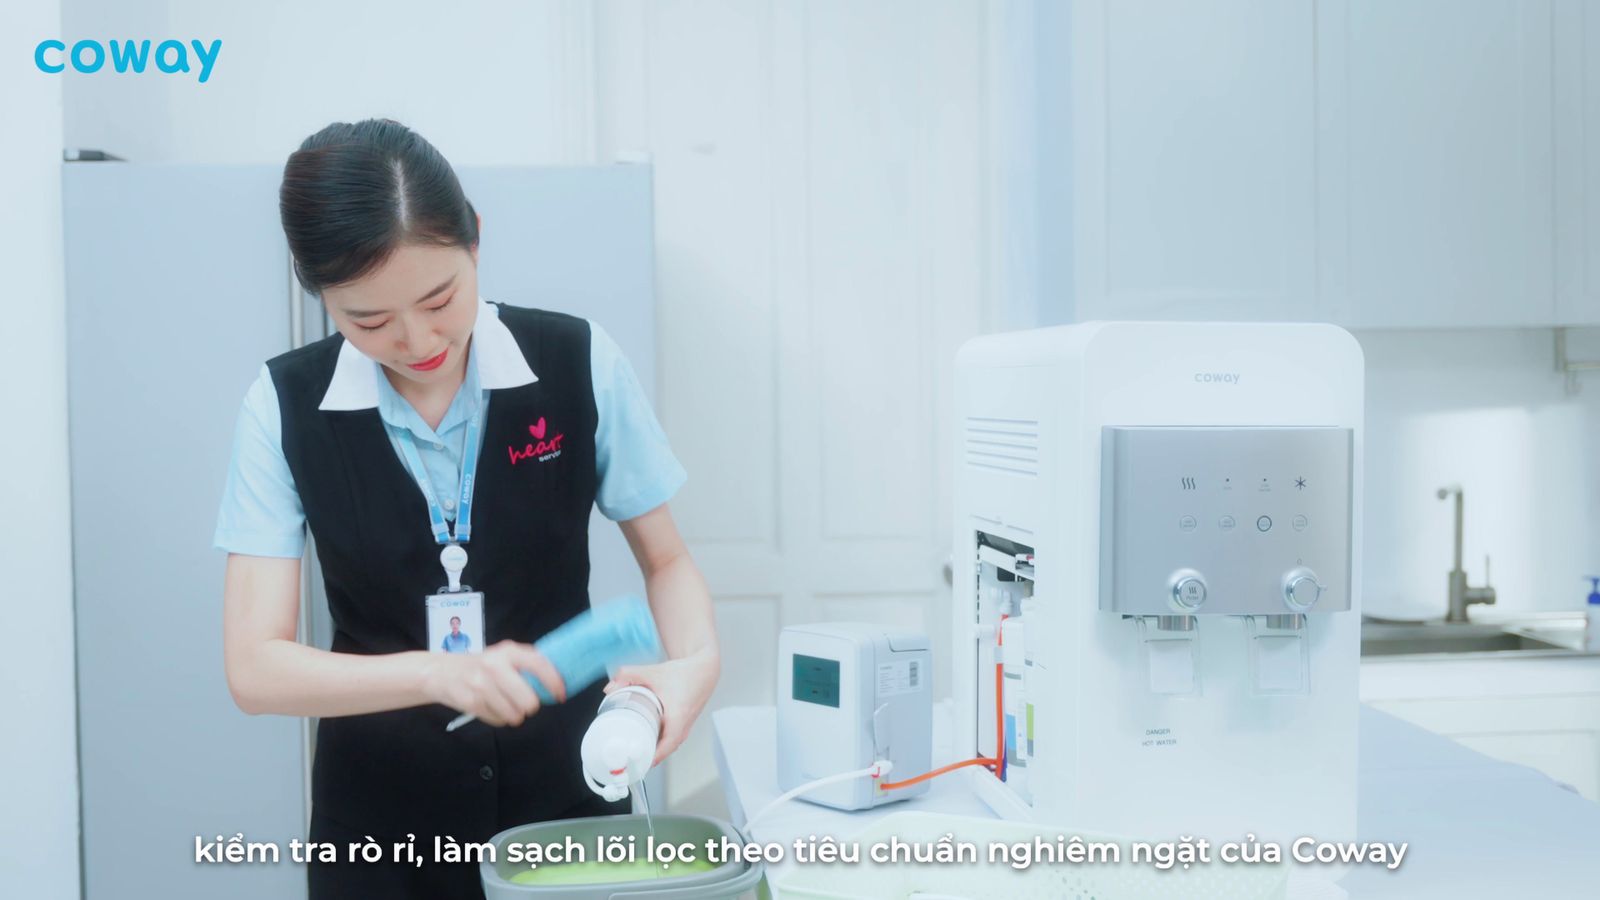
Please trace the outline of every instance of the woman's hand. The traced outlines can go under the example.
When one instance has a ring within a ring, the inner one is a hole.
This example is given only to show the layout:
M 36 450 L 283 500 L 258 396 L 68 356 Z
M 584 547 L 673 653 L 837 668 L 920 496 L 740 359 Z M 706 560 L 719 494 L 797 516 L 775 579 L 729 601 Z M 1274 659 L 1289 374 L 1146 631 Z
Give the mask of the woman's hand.
M 638 685 L 649 688 L 660 700 L 663 707 L 662 730 L 652 765 L 657 765 L 678 748 L 714 690 L 720 673 L 720 661 L 714 650 L 647 666 L 623 666 L 603 690 L 608 694 L 623 686 Z
M 423 691 L 430 700 L 473 715 L 491 726 L 518 726 L 541 708 L 538 696 L 522 675 L 524 671 L 534 673 L 559 703 L 566 698 L 565 685 L 553 665 L 531 645 L 503 639 L 478 654 L 429 653 L 423 665 Z

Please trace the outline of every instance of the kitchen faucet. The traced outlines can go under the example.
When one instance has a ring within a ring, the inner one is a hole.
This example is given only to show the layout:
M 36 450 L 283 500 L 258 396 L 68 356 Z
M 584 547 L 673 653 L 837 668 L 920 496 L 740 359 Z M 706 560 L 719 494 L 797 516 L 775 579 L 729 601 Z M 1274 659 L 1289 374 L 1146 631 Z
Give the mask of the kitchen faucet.
M 1469 621 L 1468 608 L 1475 604 L 1493 605 L 1496 601 L 1496 591 L 1490 584 L 1490 561 L 1487 555 L 1485 561 L 1485 586 L 1478 588 L 1470 587 L 1462 564 L 1463 514 L 1463 491 L 1460 485 L 1452 485 L 1438 489 L 1437 497 L 1442 500 L 1454 495 L 1455 500 L 1454 517 L 1454 567 L 1448 576 L 1448 610 L 1445 622 L 1464 623 Z

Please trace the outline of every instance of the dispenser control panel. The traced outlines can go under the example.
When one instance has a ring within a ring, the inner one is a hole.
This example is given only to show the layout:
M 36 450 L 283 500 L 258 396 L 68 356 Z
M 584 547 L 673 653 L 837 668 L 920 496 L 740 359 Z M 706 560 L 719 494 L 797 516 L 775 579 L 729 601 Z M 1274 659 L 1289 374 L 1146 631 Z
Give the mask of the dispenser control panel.
M 1286 615 L 1347 610 L 1351 607 L 1352 469 L 1353 430 L 1333 427 L 1105 427 L 1102 433 L 1100 608 L 1129 615 Z

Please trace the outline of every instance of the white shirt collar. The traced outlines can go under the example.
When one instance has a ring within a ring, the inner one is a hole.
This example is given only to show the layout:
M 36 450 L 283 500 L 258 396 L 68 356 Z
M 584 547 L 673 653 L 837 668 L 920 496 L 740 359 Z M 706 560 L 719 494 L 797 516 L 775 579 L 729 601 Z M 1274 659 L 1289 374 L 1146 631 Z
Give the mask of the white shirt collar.
M 480 296 L 478 314 L 473 330 L 468 364 L 476 366 L 481 389 L 504 389 L 535 383 L 537 379 L 510 330 L 499 320 L 498 309 Z M 378 379 L 383 377 L 380 364 L 364 355 L 347 340 L 341 345 L 334 372 L 319 409 L 326 411 L 351 411 L 378 407 L 379 401 Z

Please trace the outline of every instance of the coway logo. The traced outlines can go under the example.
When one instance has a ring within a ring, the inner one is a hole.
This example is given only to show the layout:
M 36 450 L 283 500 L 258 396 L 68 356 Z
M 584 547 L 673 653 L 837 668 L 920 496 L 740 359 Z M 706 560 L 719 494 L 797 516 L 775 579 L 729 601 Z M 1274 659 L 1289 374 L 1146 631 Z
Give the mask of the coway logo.
M 205 83 L 211 76 L 221 49 L 222 41 L 217 39 L 206 45 L 196 38 L 187 45 L 178 40 L 164 40 L 152 47 L 151 39 L 101 42 L 93 39 L 78 40 L 69 47 L 62 40 L 48 39 L 36 45 L 34 56 L 36 66 L 42 73 L 57 74 L 69 67 L 81 74 L 99 73 L 109 63 L 116 73 L 143 74 L 152 63 L 159 72 L 167 74 L 191 73 L 198 66 L 198 83 Z
M 1193 377 L 1195 382 L 1200 383 L 1215 383 L 1238 384 L 1241 376 L 1237 373 L 1195 373 Z

